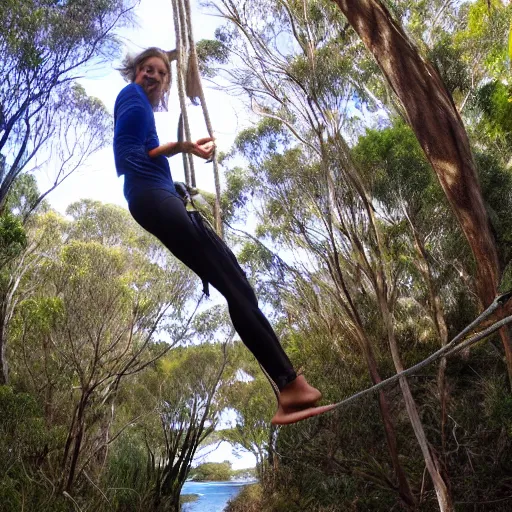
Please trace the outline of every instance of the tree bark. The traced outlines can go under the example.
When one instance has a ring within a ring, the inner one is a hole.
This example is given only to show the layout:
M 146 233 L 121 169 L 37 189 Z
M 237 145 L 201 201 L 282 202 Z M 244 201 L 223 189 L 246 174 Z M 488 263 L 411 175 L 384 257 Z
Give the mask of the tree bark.
M 423 455 L 427 470 L 431 478 L 436 494 L 439 506 L 441 512 L 452 512 L 454 509 L 450 492 L 447 483 L 443 477 L 435 454 L 431 451 L 429 443 L 415 402 L 408 382 L 406 377 L 401 377 L 399 381 L 410 422 Z M 399 353 L 398 347 L 395 336 L 391 312 L 388 305 L 386 297 L 386 292 L 383 280 L 381 280 L 380 286 L 381 290 L 377 290 L 378 294 L 379 304 L 384 322 L 386 326 L 391 353 L 394 365 L 397 373 L 402 372 L 404 369 Z
M 380 383 L 381 379 L 372 346 L 365 330 L 357 308 L 354 304 L 339 263 L 340 259 L 335 239 L 334 232 L 333 218 L 337 216 L 339 222 L 343 224 L 343 211 L 338 206 L 335 180 L 326 164 L 325 166 L 326 180 L 328 191 L 328 214 L 326 218 L 326 225 L 330 246 L 330 250 L 326 261 L 337 292 L 335 296 L 341 308 L 352 320 L 356 334 L 356 339 L 364 356 L 373 385 Z M 394 426 L 389 408 L 389 404 L 385 392 L 380 392 L 379 397 L 379 410 L 383 424 L 387 445 L 393 468 L 398 483 L 397 490 L 402 504 L 409 509 L 416 509 L 416 500 L 410 486 L 406 475 L 399 458 L 398 443 Z M 366 193 L 362 187 L 357 189 L 360 196 L 367 206 L 368 216 L 372 215 L 371 210 L 368 206 Z M 321 136 L 319 136 L 322 160 L 327 163 L 328 157 Z M 359 239 L 353 233 L 352 244 L 357 252 L 363 245 Z M 357 185 L 358 181 L 354 173 L 350 173 L 353 184 Z M 349 148 L 339 135 L 337 140 L 345 147 Z M 351 165 L 347 165 L 347 170 L 352 169 Z
M 6 328 L 4 320 L 5 314 L 4 316 L 3 311 L 0 315 L 0 385 L 8 385 L 8 369 L 6 351 Z
M 452 98 L 435 68 L 422 58 L 418 50 L 407 37 L 402 29 L 393 19 L 386 7 L 378 0 L 334 0 L 368 49 L 373 55 L 391 87 L 405 109 L 406 117 L 438 178 L 457 219 L 467 239 L 473 253 L 477 270 L 477 292 L 483 306 L 487 307 L 494 299 L 500 277 L 500 268 L 496 246 L 485 207 L 466 131 Z M 504 346 L 509 378 L 512 383 L 512 345 L 507 329 L 501 329 L 500 334 Z
M 0 328 L 0 382 L 0 386 L 4 386 L 8 384 L 9 380 L 9 372 L 7 364 L 7 360 L 6 349 L 3 331 L 4 331 L 3 324 Z
M 439 292 L 434 282 L 433 275 L 424 241 L 422 237 L 417 230 L 412 217 L 404 205 L 404 213 L 409 223 L 413 235 L 415 248 L 418 255 L 418 260 L 416 266 L 421 274 L 427 286 L 431 317 L 433 321 L 442 347 L 446 346 L 449 342 L 448 335 L 448 331 L 441 299 Z M 446 379 L 447 358 L 443 357 L 439 364 L 437 380 L 441 412 L 440 424 L 441 430 L 441 440 L 443 459 L 446 454 L 446 427 L 447 411 L 449 394 Z
M 398 483 L 398 492 L 403 504 L 406 509 L 416 509 L 417 503 L 409 484 L 408 480 L 399 458 L 398 444 L 394 425 L 391 419 L 391 414 L 387 398 L 383 391 L 379 391 L 379 408 L 384 429 L 389 452 L 394 470 Z M 367 357 L 367 362 L 371 378 L 372 385 L 379 384 L 382 380 L 376 366 L 375 360 L 372 353 L 372 358 Z

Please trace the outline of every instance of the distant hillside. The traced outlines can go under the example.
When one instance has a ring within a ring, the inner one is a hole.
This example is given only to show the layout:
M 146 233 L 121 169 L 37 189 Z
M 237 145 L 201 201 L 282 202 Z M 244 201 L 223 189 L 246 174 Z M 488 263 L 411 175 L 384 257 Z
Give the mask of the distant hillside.
M 255 468 L 242 469 L 238 470 L 233 470 L 230 461 L 225 461 L 221 463 L 205 463 L 193 468 L 190 472 L 189 478 L 193 481 L 219 481 L 242 480 L 251 480 L 256 478 Z

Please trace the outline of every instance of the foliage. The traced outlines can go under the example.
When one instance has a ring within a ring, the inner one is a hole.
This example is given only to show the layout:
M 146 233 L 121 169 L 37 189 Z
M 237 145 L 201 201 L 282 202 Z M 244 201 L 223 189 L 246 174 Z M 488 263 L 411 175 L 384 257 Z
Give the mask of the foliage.
M 44 464 L 45 459 L 63 440 L 64 431 L 58 427 L 46 425 L 41 405 L 36 401 L 35 397 L 27 393 L 15 392 L 11 387 L 0 386 L 0 450 L 0 497 L 4 511 L 18 510 L 24 506 L 31 506 L 36 508 L 44 504 L 45 497 L 45 482 L 36 475 L 36 480 L 32 480 L 26 471 L 26 465 L 37 468 Z M 57 502 L 55 510 L 59 510 Z
M 364 51 L 351 26 L 333 9 L 334 2 L 309 2 L 307 6 L 286 2 L 253 1 L 250 9 L 237 2 L 222 2 L 216 6 L 227 22 L 222 32 L 234 66 L 223 73 L 232 90 L 247 94 L 247 103 L 261 119 L 238 135 L 231 155 L 245 159 L 245 169 L 237 159 L 232 188 L 227 190 L 245 218 L 256 218 L 255 235 L 243 247 L 241 258 L 250 266 L 252 278 L 268 293 L 286 350 L 297 366 L 305 365 L 307 378 L 319 386 L 328 401 L 336 401 L 420 360 L 444 344 L 476 316 L 474 265 L 468 247 L 414 134 L 405 124 L 406 114 Z M 508 501 L 507 454 L 511 440 L 504 441 L 504 453 L 487 443 L 508 429 L 506 401 L 499 399 L 476 420 L 467 402 L 482 404 L 484 382 L 507 395 L 502 358 L 488 345 L 408 380 L 409 399 L 403 388 L 386 388 L 377 401 L 370 397 L 329 416 L 280 430 L 274 437 L 264 421 L 252 421 L 263 416 L 264 388 L 257 385 L 256 373 L 248 371 L 253 380 L 232 387 L 228 401 L 237 405 L 237 425 L 225 435 L 247 447 L 258 431 L 258 446 L 268 470 L 262 481 L 265 497 L 258 510 L 388 510 L 398 506 L 436 510 L 433 488 L 421 490 L 426 456 L 441 460 L 452 501 L 476 504 L 489 500 L 487 478 L 499 479 L 499 487 L 492 499 Z M 412 42 L 435 65 L 469 129 L 484 198 L 503 263 L 510 261 L 508 214 L 511 191 L 506 123 L 508 98 L 505 44 L 496 34 L 509 34 L 509 7 L 499 3 L 387 2 Z M 413 407 L 417 409 L 422 429 L 434 455 L 419 450 L 409 424 Z M 470 447 L 484 443 L 486 461 L 475 470 L 473 456 L 461 457 L 460 446 Z M 468 487 L 458 475 L 474 471 L 479 474 Z M 480 368 L 478 380 L 468 376 L 475 364 Z M 493 423 L 491 410 L 497 411 L 498 423 Z M 453 428 L 465 434 L 449 436 Z M 440 132 L 431 138 L 449 136 Z
M 126 473 L 135 479 L 139 476 L 138 487 L 139 493 L 154 510 L 164 510 L 178 507 L 181 489 L 188 476 L 196 450 L 204 443 L 215 429 L 222 408 L 216 399 L 217 388 L 229 379 L 225 348 L 211 343 L 201 345 L 175 348 L 156 362 L 154 366 L 138 376 L 132 390 L 124 389 L 122 394 L 127 397 L 125 408 L 128 417 L 137 417 L 129 443 L 140 447 L 134 465 Z M 133 482 L 130 477 L 126 484 L 130 489 Z M 149 415 L 145 412 L 149 409 L 155 413 Z M 145 479 L 140 479 L 140 473 L 145 473 Z M 114 474 L 118 469 L 113 466 Z
M 232 473 L 231 463 L 228 460 L 221 463 L 210 462 L 201 464 L 191 470 L 190 477 L 193 481 L 227 481 L 231 479 Z
M 25 247 L 27 242 L 26 234 L 20 221 L 13 215 L 9 213 L 0 216 L 0 268 L 3 268 L 11 260 L 20 254 Z
M 0 480 L 7 490 L 25 464 L 29 477 L 45 482 L 34 495 L 30 486 L 21 493 L 20 499 L 47 502 L 50 508 L 66 502 L 59 492 L 53 499 L 51 489 L 63 489 L 81 503 L 80 489 L 102 464 L 106 464 L 109 444 L 124 432 L 126 425 L 117 425 L 118 432 L 109 437 L 114 424 L 113 411 L 118 400 L 122 401 L 122 380 L 149 367 L 175 344 L 191 335 L 184 323 L 187 305 L 193 291 L 188 272 L 173 260 L 161 245 L 138 228 L 121 208 L 84 200 L 69 207 L 70 221 L 65 221 L 53 212 L 34 217 L 27 227 L 27 243 L 23 247 L 20 285 L 14 292 L 16 306 L 9 324 L 9 348 L 13 385 L 26 394 L 2 394 L 4 413 L 0 424 L 11 447 L 20 446 L 11 454 L 17 458 Z M 114 486 L 139 486 L 139 492 L 148 491 L 139 503 L 152 502 L 151 481 L 141 481 L 138 466 L 146 473 L 148 457 L 147 446 L 141 439 L 140 450 L 127 450 L 132 445 L 128 438 L 124 448 L 112 452 L 112 465 L 104 478 Z M 191 351 L 176 358 L 167 369 L 180 383 L 182 392 L 194 393 L 201 385 L 195 379 L 202 378 L 206 387 L 203 391 L 211 394 L 216 388 L 204 380 L 218 376 L 218 366 L 205 371 L 204 365 L 213 361 L 212 354 L 204 350 L 193 359 Z M 185 393 L 180 402 L 181 412 L 189 403 Z M 121 492 L 111 497 L 121 504 L 125 498 Z M 10 397 L 19 397 L 19 408 L 13 408 L 16 403 Z M 157 386 L 154 390 L 158 397 L 163 390 Z M 182 387 L 187 377 L 191 387 Z M 188 360 L 188 369 L 179 367 Z M 179 389 L 174 383 L 169 390 Z
M 196 450 L 221 439 L 256 456 L 259 485 L 245 487 L 228 511 L 438 510 L 435 490 L 424 468 L 429 454 L 441 472 L 456 510 L 509 510 L 512 484 L 512 408 L 501 346 L 493 338 L 382 391 L 329 414 L 278 430 L 269 423 L 277 403 L 265 376 L 244 346 L 236 341 L 224 306 L 202 307 L 192 320 L 199 282 L 121 208 L 85 199 L 69 206 L 66 218 L 49 210 L 30 170 L 50 150 L 58 153 L 55 186 L 107 140 L 111 120 L 103 105 L 72 83 L 82 65 L 113 56 L 118 48 L 112 27 L 128 21 L 128 4 L 120 0 L 53 2 L 2 2 L 0 84 L 0 202 L 5 208 L 0 220 L 0 345 L 3 362 L 10 361 L 9 386 L 0 386 L 0 501 L 3 509 L 107 511 L 178 510 L 182 485 L 188 477 L 220 480 L 233 475 L 228 462 L 193 467 Z M 242 262 L 291 360 L 322 393 L 324 402 L 337 402 L 427 357 L 464 328 L 477 314 L 475 267 L 465 240 L 414 135 L 405 122 L 407 116 L 359 38 L 332 0 L 299 1 L 218 1 L 216 11 L 226 22 L 211 40 L 197 44 L 203 75 L 227 83 L 227 91 L 247 95 L 247 104 L 261 120 L 239 132 L 232 149 L 222 160 L 227 173 L 223 207 Z M 507 58 L 511 7 L 500 2 L 405 1 L 385 3 L 412 43 L 437 68 L 465 124 L 503 268 L 511 261 L 510 70 Z M 416 411 L 428 449 L 419 447 L 417 429 L 411 429 L 411 410 Z M 219 431 L 226 409 L 233 421 Z M 432 141 L 449 135 L 437 132 Z
M 228 53 L 223 45 L 217 40 L 201 40 L 197 42 L 196 47 L 200 71 L 202 76 L 212 78 L 216 75 L 216 71 L 214 67 L 215 64 L 222 64 L 227 62 L 228 58 Z
M 115 28 L 128 22 L 132 5 L 124 0 L 106 0 L 59 2 L 32 0 L 15 1 L 7 0 L 0 8 L 0 15 L 4 22 L 0 31 L 0 47 L 3 55 L 0 65 L 0 151 L 3 156 L 9 156 L 9 170 L 0 174 L 0 210 L 4 209 L 7 196 L 15 181 L 32 161 L 34 169 L 39 169 L 52 148 L 60 160 L 60 166 L 55 175 L 54 188 L 92 153 L 105 144 L 105 136 L 110 127 L 110 120 L 105 108 L 98 100 L 88 98 L 81 87 L 72 82 L 81 75 L 83 65 L 94 62 L 98 64 L 116 55 L 120 46 L 114 34 Z
M 480 125 L 489 139 L 492 140 L 503 138 L 505 143 L 510 143 L 509 139 L 512 128 L 510 118 L 512 111 L 512 105 L 509 100 L 510 96 L 510 88 L 506 85 L 499 81 L 493 81 L 484 85 L 477 91 L 476 104 L 482 115 L 483 119 L 481 120 Z
M 244 486 L 238 495 L 229 501 L 225 512 L 258 512 L 263 510 L 262 503 L 262 496 L 263 492 L 261 486 L 257 483 L 252 485 Z

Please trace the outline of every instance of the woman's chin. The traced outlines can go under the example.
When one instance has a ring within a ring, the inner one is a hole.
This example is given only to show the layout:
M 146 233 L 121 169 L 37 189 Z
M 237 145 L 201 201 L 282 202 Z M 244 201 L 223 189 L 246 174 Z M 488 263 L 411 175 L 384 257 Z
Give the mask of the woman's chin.
M 158 93 L 151 93 L 147 95 L 150 102 L 153 107 L 157 107 L 159 104 L 161 99 L 161 95 Z

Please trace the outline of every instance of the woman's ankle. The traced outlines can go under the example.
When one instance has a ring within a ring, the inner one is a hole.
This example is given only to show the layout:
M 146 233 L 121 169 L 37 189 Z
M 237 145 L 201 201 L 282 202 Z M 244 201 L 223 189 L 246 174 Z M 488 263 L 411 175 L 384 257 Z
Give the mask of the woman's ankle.
M 322 395 L 320 391 L 309 384 L 303 375 L 299 375 L 294 380 L 289 383 L 281 390 L 279 398 L 280 405 L 284 408 L 297 408 L 310 407 L 320 400 Z

